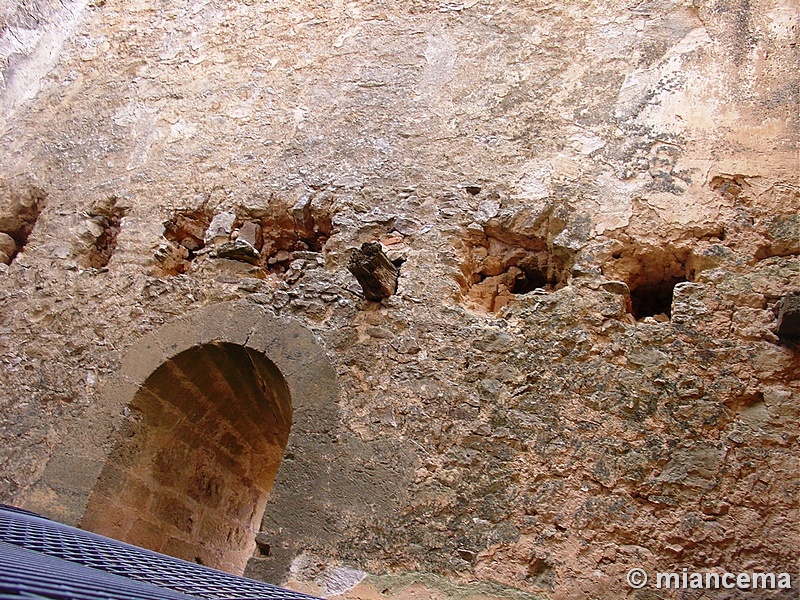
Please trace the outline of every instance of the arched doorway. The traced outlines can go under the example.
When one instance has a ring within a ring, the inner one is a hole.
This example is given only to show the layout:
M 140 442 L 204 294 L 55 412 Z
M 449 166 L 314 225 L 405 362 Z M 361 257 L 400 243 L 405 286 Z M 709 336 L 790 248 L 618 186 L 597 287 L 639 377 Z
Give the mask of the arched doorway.
M 193 346 L 164 361 L 140 385 L 124 412 L 125 418 L 117 433 L 115 444 L 90 495 L 81 524 L 83 528 L 151 549 L 235 573 L 242 572 L 255 547 L 255 536 L 293 424 L 290 390 L 280 370 L 260 351 L 233 343 L 216 341 Z

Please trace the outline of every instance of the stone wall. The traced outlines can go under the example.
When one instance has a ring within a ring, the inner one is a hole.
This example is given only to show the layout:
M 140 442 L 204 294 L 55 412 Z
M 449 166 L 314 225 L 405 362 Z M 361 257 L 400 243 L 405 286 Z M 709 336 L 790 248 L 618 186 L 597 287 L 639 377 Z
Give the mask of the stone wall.
M 625 585 L 628 569 L 795 572 L 799 541 L 797 432 L 800 361 L 789 315 L 800 286 L 797 6 L 786 0 L 554 4 L 543 2 L 251 2 L 109 0 L 91 3 L 1 5 L 5 80 L 0 163 L 0 223 L 2 260 L 0 369 L 0 498 L 72 523 L 99 521 L 122 501 L 135 513 L 117 523 L 120 536 L 150 517 L 150 545 L 165 550 L 169 535 L 192 546 L 182 554 L 239 570 L 249 556 L 247 574 L 326 594 L 342 591 L 369 575 L 347 596 L 543 598 L 654 597 Z M 219 419 L 168 435 L 187 394 L 166 392 L 149 405 L 143 390 L 179 362 L 191 381 L 245 367 L 244 380 L 257 382 L 258 364 L 275 366 L 289 393 L 263 392 L 268 403 L 292 401 L 292 430 L 273 430 L 252 406 L 244 420 L 221 414 L 237 394 L 204 392 Z M 287 444 L 274 485 L 223 478 L 222 499 L 253 491 L 250 516 L 210 513 L 189 493 L 192 461 L 230 459 L 232 473 L 275 433 L 275 460 Z M 125 494 L 167 490 L 187 515 L 182 536 L 164 533 L 153 503 L 104 492 L 134 415 L 152 443 L 126 471 Z M 400 271 L 398 292 L 380 303 L 367 302 L 346 267 L 352 248 L 377 240 Z M 186 469 L 159 483 L 157 455 L 167 442 L 186 452 Z M 212 519 L 230 528 L 215 538 L 201 527 Z M 218 542 L 236 528 L 247 531 L 244 541 Z M 148 416 L 148 406 L 172 418 Z

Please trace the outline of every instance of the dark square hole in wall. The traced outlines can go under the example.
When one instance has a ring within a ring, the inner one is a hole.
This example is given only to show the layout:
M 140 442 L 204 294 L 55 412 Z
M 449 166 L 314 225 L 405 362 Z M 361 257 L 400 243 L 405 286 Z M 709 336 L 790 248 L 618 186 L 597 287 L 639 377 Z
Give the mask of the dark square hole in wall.
M 538 269 L 523 267 L 522 272 L 515 277 L 511 292 L 514 294 L 524 294 L 532 291 L 538 288 L 546 288 L 551 287 L 558 282 L 553 279 L 549 279 L 545 273 Z
M 800 292 L 786 294 L 781 300 L 779 306 L 777 332 L 782 341 L 797 345 L 800 341 Z
M 674 288 L 677 283 L 686 281 L 685 277 L 675 277 L 657 283 L 641 285 L 630 290 L 632 314 L 637 320 L 662 314 L 671 317 L 671 308 Z

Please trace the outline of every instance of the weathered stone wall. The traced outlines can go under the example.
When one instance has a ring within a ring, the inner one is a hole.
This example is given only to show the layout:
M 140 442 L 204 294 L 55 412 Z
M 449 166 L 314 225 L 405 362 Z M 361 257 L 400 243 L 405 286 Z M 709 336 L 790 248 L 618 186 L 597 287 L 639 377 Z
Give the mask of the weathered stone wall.
M 349 596 L 432 594 L 436 597 L 625 597 L 627 570 L 797 571 L 800 361 L 791 327 L 779 325 L 800 288 L 800 188 L 798 159 L 797 4 L 788 0 L 570 3 L 478 1 L 460 3 L 132 1 L 1 4 L 3 104 L 0 176 L 1 277 L 0 498 L 76 523 L 126 428 L 139 386 L 178 351 L 162 349 L 146 360 L 141 340 L 189 339 L 182 351 L 213 341 L 249 347 L 264 326 L 274 341 L 254 349 L 277 366 L 292 392 L 293 426 L 247 573 L 330 594 L 370 574 Z M 347 267 L 351 249 L 377 239 L 400 270 L 398 293 L 379 304 L 365 301 Z M 242 336 L 196 336 L 195 309 L 214 311 Z M 331 362 L 339 392 L 291 356 L 296 350 Z

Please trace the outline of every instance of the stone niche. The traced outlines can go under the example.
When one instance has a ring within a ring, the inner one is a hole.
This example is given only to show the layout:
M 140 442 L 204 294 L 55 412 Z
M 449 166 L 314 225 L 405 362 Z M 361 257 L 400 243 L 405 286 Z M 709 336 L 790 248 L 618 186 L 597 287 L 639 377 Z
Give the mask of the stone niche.
M 292 418 L 291 397 L 282 373 L 262 354 L 231 343 L 212 343 L 192 348 L 165 362 L 149 376 L 131 401 L 120 439 L 104 467 L 87 507 L 81 526 L 114 538 L 227 571 L 242 571 L 253 550 L 254 537 L 288 439 Z
M 246 263 L 256 268 L 250 273 L 262 277 L 268 273 L 284 275 L 294 260 L 309 253 L 321 254 L 333 230 L 332 219 L 333 194 L 329 192 L 308 195 L 293 205 L 279 199 L 266 209 L 245 208 L 240 206 L 234 209 L 214 211 L 205 207 L 198 209 L 185 209 L 174 212 L 163 224 L 165 243 L 161 244 L 155 254 L 155 275 L 172 276 L 190 272 L 196 258 L 206 255 L 213 259 L 224 259 Z

